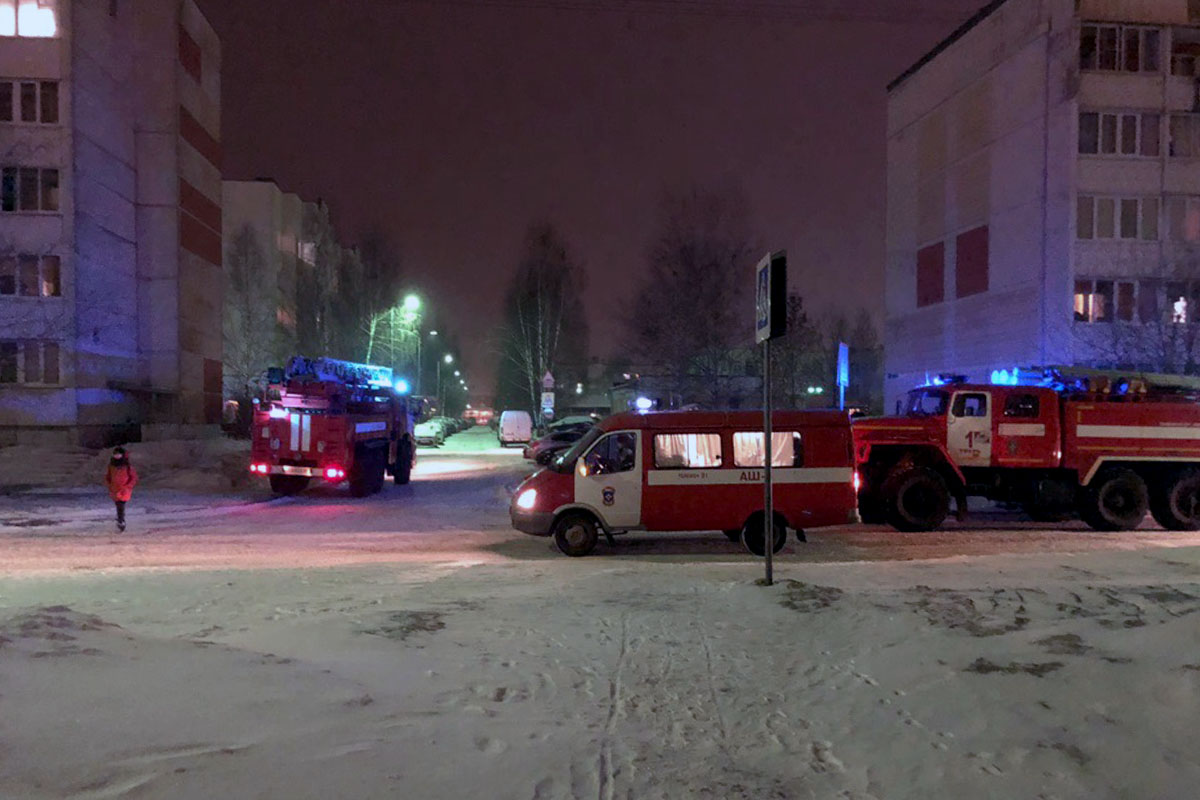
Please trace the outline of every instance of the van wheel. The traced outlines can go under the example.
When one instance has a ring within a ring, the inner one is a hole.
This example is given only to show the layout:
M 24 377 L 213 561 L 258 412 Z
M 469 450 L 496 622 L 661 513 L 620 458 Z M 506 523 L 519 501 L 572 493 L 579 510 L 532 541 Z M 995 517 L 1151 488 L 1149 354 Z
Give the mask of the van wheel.
M 760 511 L 744 525 L 740 534 L 740 538 L 744 547 L 755 556 L 765 557 L 763 516 Z M 777 517 L 773 526 L 773 553 L 779 553 L 786 543 L 787 533 L 785 527 Z
M 1177 531 L 1191 531 L 1200 530 L 1200 470 L 1188 469 L 1168 476 L 1161 485 L 1156 485 L 1150 497 L 1150 506 L 1154 519 L 1165 529 Z
M 882 488 L 887 522 L 896 529 L 903 532 L 923 532 L 935 530 L 940 527 L 949 513 L 950 494 L 944 478 L 932 468 L 916 467 L 896 472 L 886 480 Z
M 1126 469 L 1103 472 L 1085 489 L 1081 504 L 1080 515 L 1084 522 L 1094 529 L 1100 531 L 1134 530 L 1145 518 L 1149 504 L 1148 490 L 1144 480 L 1134 471 Z
M 739 542 L 741 539 L 741 529 L 734 529 L 732 530 L 724 530 L 723 532 L 730 541 L 735 542 Z
M 595 522 L 587 516 L 582 514 L 568 514 L 559 519 L 555 524 L 553 531 L 554 539 L 558 548 L 563 554 L 573 557 L 581 557 L 590 554 L 594 549 L 598 540 L 598 531 Z

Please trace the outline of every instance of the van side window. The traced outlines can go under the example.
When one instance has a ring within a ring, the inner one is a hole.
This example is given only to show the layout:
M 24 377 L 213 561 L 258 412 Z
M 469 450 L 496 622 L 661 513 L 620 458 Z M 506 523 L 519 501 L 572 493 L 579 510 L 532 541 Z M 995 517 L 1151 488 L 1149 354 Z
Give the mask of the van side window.
M 656 469 L 679 469 L 720 467 L 722 463 L 722 452 L 720 435 L 716 433 L 680 433 L 678 434 L 657 434 L 654 438 L 654 461 Z
M 960 418 L 967 417 L 983 417 L 987 415 L 987 395 L 982 393 L 964 393 L 956 395 L 952 412 L 953 416 Z
M 804 457 L 802 440 L 800 432 L 772 431 L 772 466 L 786 468 L 803 466 Z M 734 462 L 736 467 L 761 468 L 765 463 L 765 454 L 763 450 L 763 432 L 737 432 L 733 434 Z
M 1011 418 L 1036 418 L 1040 416 L 1040 404 L 1039 399 L 1036 395 L 1028 394 L 1014 394 L 1008 396 L 1005 403 L 1004 416 Z
M 611 434 L 598 441 L 584 459 L 588 475 L 600 475 L 627 472 L 635 469 L 637 439 L 635 433 L 624 432 Z

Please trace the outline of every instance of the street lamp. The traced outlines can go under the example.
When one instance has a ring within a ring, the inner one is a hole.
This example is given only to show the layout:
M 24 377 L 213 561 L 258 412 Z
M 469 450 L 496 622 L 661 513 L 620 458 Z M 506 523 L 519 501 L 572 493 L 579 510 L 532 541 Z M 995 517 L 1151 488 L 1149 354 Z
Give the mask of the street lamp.
M 421 309 L 421 300 L 416 294 L 409 294 L 404 299 L 403 307 L 405 311 L 411 314 L 416 314 Z
M 443 363 L 449 365 L 453 363 L 454 359 L 452 355 L 448 353 L 442 358 L 437 361 L 437 375 L 438 397 L 439 401 L 444 407 L 443 388 L 441 373 L 441 368 Z M 430 333 L 433 335 L 434 331 Z

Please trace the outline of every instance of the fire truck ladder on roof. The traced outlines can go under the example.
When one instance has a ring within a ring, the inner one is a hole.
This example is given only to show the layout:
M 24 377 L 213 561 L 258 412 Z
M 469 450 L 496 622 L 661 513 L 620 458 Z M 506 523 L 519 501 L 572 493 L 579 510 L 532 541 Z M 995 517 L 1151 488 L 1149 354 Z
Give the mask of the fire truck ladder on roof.
M 1046 383 L 1065 393 L 1077 393 L 1116 397 L 1173 397 L 1200 400 L 1200 377 L 1183 375 L 1100 369 L 1072 366 L 1050 366 L 1041 370 Z

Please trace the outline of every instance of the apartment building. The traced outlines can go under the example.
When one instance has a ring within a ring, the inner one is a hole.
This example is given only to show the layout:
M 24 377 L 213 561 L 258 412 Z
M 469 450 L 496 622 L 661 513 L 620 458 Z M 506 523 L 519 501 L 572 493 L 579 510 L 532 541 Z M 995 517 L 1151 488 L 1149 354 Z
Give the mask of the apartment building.
M 941 373 L 962 374 L 973 380 L 1005 379 L 1014 369 L 1066 363 L 1175 372 L 1193 369 L 1200 319 L 1200 47 L 1200 2 L 1185 0 L 995 0 L 889 85 L 886 301 L 886 402 L 889 408 L 909 389 Z
M 220 45 L 215 33 L 191 0 L 0 0 L 0 167 L 4 173 L 0 209 L 0 443 L 48 441 L 101 444 L 123 438 L 202 434 L 215 430 L 221 415 L 221 314 Z

